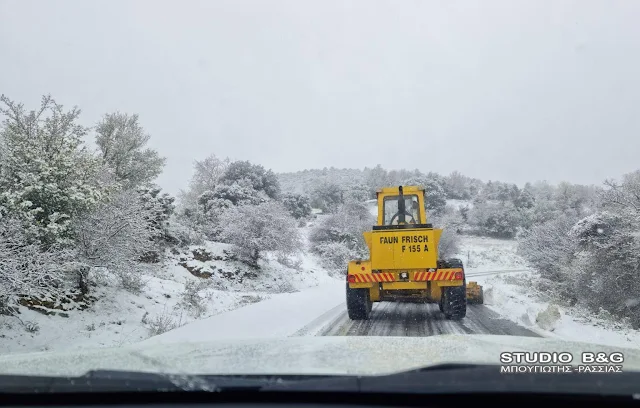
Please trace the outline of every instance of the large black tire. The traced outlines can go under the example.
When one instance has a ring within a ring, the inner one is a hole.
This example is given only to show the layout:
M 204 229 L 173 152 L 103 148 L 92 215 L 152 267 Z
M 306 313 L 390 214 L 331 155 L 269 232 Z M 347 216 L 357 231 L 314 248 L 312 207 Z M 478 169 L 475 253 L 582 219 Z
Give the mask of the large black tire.
M 463 279 L 463 286 L 452 286 L 443 288 L 441 310 L 447 319 L 454 320 L 460 320 L 466 316 L 467 303 L 466 290 L 466 279 Z M 453 258 L 446 261 L 447 267 L 450 268 L 461 268 L 464 270 L 463 262 L 459 259 Z
M 350 288 L 347 282 L 346 295 L 348 316 L 352 320 L 368 320 L 370 316 L 372 308 L 372 303 L 370 300 L 369 289 L 354 289 Z
M 466 300 L 466 285 L 461 286 L 444 287 L 443 296 L 444 300 L 442 310 L 446 319 L 455 320 L 460 320 L 466 316 L 467 301 Z

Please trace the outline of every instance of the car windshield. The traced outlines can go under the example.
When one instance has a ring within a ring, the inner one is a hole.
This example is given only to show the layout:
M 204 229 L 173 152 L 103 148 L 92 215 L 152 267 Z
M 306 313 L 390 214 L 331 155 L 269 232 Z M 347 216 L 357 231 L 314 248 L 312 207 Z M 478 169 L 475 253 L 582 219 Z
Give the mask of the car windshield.
M 0 375 L 80 375 L 95 370 L 224 375 L 376 375 L 447 363 L 493 364 L 508 373 L 535 370 L 640 370 L 640 1 L 502 0 L 465 1 L 329 0 L 0 0 Z M 587 378 L 580 390 L 598 390 Z M 508 380 L 491 383 L 497 392 Z

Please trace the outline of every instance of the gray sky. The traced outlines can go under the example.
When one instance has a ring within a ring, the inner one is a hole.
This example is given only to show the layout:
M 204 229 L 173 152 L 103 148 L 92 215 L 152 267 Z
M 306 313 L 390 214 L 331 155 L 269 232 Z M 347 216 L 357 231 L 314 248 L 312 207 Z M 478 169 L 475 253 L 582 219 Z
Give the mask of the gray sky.
M 169 159 L 159 183 L 174 194 L 191 176 L 193 161 L 211 154 L 259 163 L 276 171 L 293 171 L 307 168 L 383 166 L 390 169 L 407 168 L 446 173 L 456 170 L 476 178 L 520 182 L 540 180 L 594 183 L 640 168 L 640 1 L 481 0 L 477 1 L 228 0 L 186 1 L 0 0 L 0 92 L 35 109 L 41 95 L 49 92 L 62 104 L 81 107 L 85 125 L 93 125 L 104 113 L 117 110 L 140 114 L 141 123 L 152 136 L 152 146 Z

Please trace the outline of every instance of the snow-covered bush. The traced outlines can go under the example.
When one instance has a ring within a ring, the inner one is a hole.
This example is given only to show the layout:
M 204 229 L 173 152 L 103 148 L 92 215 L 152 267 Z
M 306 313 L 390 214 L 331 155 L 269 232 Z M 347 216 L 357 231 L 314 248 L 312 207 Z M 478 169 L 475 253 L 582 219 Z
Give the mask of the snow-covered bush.
M 294 218 L 290 216 L 282 204 L 276 201 L 269 201 L 256 205 L 247 205 L 233 206 L 227 209 L 222 213 L 220 226 L 221 230 L 220 237 L 223 241 L 234 245 L 237 253 L 243 260 L 247 261 L 255 267 L 262 251 L 273 251 L 283 254 L 293 254 L 300 250 L 302 243 Z
M 311 205 L 315 208 L 321 209 L 325 213 L 330 213 L 335 212 L 344 201 L 343 196 L 343 189 L 339 184 L 324 180 L 316 185 L 310 193 Z
M 480 234 L 490 236 L 501 238 L 514 238 L 521 224 L 521 215 L 518 210 L 512 202 L 476 202 L 474 206 L 469 212 L 469 222 Z
M 206 191 L 198 198 L 196 207 L 189 209 L 182 214 L 182 218 L 187 218 L 185 224 L 189 225 L 194 229 L 201 232 L 210 240 L 217 240 L 221 239 L 222 226 L 222 214 L 231 207 L 247 205 L 254 206 L 268 201 L 269 199 L 264 192 L 253 189 L 248 180 L 241 180 L 230 185 L 220 184 L 212 191 Z
M 16 301 L 19 296 L 24 296 L 32 298 L 49 298 L 54 295 L 59 295 L 64 293 L 66 278 L 62 264 L 69 259 L 70 253 L 51 246 L 47 250 L 42 250 L 39 244 L 29 240 L 20 221 L 9 217 L 1 217 L 0 222 L 0 311 L 5 311 L 9 308 L 15 306 Z
M 191 225 L 183 223 L 183 218 L 175 215 L 169 219 L 167 230 L 167 240 L 175 245 L 179 247 L 186 247 L 190 245 L 201 245 L 204 241 L 205 235 L 191 226 Z
M 546 278 L 558 281 L 565 281 L 566 277 L 562 276 L 561 271 L 563 266 L 568 265 L 572 260 L 577 247 L 575 241 L 569 234 L 577 219 L 567 216 L 562 217 L 534 226 L 519 239 L 518 249 L 518 253 L 522 256 Z
M 147 312 L 143 315 L 142 319 L 142 323 L 148 327 L 149 333 L 152 337 L 169 331 L 179 327 L 180 323 L 175 321 L 177 320 L 170 314 L 165 309 L 163 313 L 151 318 L 149 317 L 149 313 Z
M 277 258 L 276 258 L 278 262 L 279 263 L 287 267 L 298 271 L 302 271 L 302 265 L 303 261 L 298 255 L 297 257 L 293 257 L 283 254 L 278 254 Z
M 346 274 L 348 262 L 351 260 L 358 258 L 358 256 L 354 255 L 354 251 L 341 242 L 321 242 L 314 245 L 313 250 L 320 258 L 322 265 L 330 271 L 334 273 L 342 273 Z
M 310 239 L 313 245 L 312 250 L 320 255 L 330 269 L 345 269 L 347 264 L 340 264 L 346 259 L 366 258 L 368 254 L 368 249 L 362 233 L 369 230 L 375 223 L 375 219 L 365 204 L 361 203 L 349 202 L 339 207 L 337 211 L 323 219 L 311 230 Z
M 630 317 L 634 325 L 640 326 L 640 310 L 637 306 L 640 288 L 640 238 L 637 232 L 640 228 L 637 218 L 626 214 L 617 214 L 604 211 L 594 214 L 581 220 L 571 229 L 570 234 L 580 248 L 574 265 L 573 283 L 583 303 L 595 311 L 601 308 L 618 315 Z
M 226 210 L 234 206 L 255 206 L 279 197 L 280 191 L 278 181 L 273 172 L 259 165 L 254 165 L 247 161 L 230 162 L 218 160 L 215 156 L 211 156 L 203 162 L 196 162 L 196 173 L 193 178 L 188 192 L 182 194 L 179 212 L 179 217 L 183 225 L 187 226 L 211 240 L 221 240 L 223 227 L 221 217 Z M 211 188 L 203 191 L 205 187 Z
M 285 207 L 294 218 L 299 219 L 303 219 L 309 217 L 311 214 L 312 210 L 309 197 L 299 194 L 292 193 L 288 193 L 283 195 L 282 202 Z
M 75 221 L 74 226 L 76 237 L 78 259 L 83 262 L 91 268 L 104 267 L 117 274 L 128 290 L 139 290 L 141 282 L 138 278 L 141 268 L 139 263 L 141 256 L 155 249 L 154 239 L 162 232 L 152 223 L 148 221 L 156 215 L 154 210 L 149 208 L 141 198 L 137 191 L 127 190 L 117 193 L 110 200 L 100 203 L 96 209 L 83 215 Z
M 205 303 L 206 297 L 201 293 L 211 287 L 211 281 L 206 279 L 200 279 L 202 280 L 194 281 L 190 280 L 185 283 L 185 288 L 181 295 L 180 305 L 191 312 L 197 318 L 204 314 L 207 310 L 206 301 Z

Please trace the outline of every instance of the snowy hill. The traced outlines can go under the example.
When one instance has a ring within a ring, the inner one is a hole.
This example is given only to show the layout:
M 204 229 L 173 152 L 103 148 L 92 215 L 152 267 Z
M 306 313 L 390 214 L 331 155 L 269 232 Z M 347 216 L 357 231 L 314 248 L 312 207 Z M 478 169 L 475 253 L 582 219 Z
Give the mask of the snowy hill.
M 95 288 L 96 301 L 87 310 L 50 311 L 46 312 L 33 310 L 21 306 L 17 317 L 0 316 L 0 324 L 4 329 L 0 338 L 0 354 L 22 352 L 116 346 L 141 341 L 192 322 L 285 294 L 342 282 L 331 277 L 318 264 L 318 260 L 305 250 L 296 258 L 288 260 L 278 259 L 268 252 L 260 262 L 260 269 L 254 269 L 236 260 L 226 244 L 207 242 L 201 246 L 193 246 L 183 250 L 173 249 L 167 253 L 167 261 L 144 276 L 145 286 L 139 294 L 123 291 L 114 278 L 105 274 L 103 278 L 105 284 Z M 300 229 L 306 237 L 309 227 L 305 227 Z

